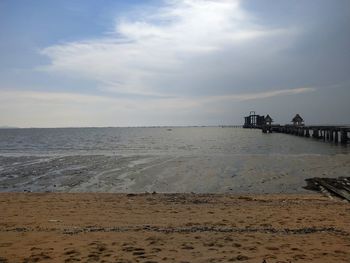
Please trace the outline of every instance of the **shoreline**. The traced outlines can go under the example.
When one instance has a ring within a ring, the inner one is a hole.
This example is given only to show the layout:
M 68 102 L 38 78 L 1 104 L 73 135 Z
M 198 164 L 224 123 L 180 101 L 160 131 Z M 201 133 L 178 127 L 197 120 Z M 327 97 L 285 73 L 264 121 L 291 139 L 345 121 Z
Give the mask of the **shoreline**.
M 192 193 L 227 193 L 240 194 L 253 193 L 257 194 L 268 193 L 307 193 L 304 188 L 307 184 L 305 180 L 314 177 L 324 177 L 335 178 L 350 173 L 350 155 L 342 154 L 336 155 L 305 156 L 279 155 L 215 155 L 211 156 L 201 155 L 184 156 L 168 155 L 164 156 L 140 155 L 127 157 L 98 155 L 54 157 L 0 157 L 1 164 L 0 171 L 1 181 L 0 192 L 20 192 L 24 191 L 37 192 L 90 192 L 141 193 L 153 191 L 167 193 L 175 192 Z
M 269 262 L 350 262 L 350 256 L 350 204 L 336 199 L 332 200 L 319 194 L 266 194 L 260 195 L 246 194 L 242 195 L 232 194 L 130 194 L 108 193 L 0 193 L 0 262 L 154 262 L 251 262 L 261 263 L 264 259 Z

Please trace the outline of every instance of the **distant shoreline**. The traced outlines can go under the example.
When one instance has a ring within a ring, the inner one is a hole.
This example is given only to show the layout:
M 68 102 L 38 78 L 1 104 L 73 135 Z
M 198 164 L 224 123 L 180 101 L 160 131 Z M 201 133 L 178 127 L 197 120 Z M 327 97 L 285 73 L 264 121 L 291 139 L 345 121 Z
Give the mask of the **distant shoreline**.
M 10 127 L 8 126 L 0 127 L 0 130 L 15 129 L 84 129 L 115 128 L 242 128 L 243 126 L 242 124 L 239 124 L 235 125 L 188 125 L 162 126 L 98 126 L 72 127 L 20 127 Z M 327 126 L 332 125 L 334 124 L 309 124 L 312 126 Z M 342 126 L 350 126 L 350 124 L 335 124 L 333 125 Z
M 76 127 L 0 127 L 0 129 L 77 129 L 96 128 L 200 128 L 211 127 L 215 127 L 219 128 L 220 127 L 239 128 L 243 127 L 243 125 L 239 124 L 241 125 L 192 125 L 188 126 L 184 125 L 172 126 L 100 126 L 102 127 L 96 126 Z

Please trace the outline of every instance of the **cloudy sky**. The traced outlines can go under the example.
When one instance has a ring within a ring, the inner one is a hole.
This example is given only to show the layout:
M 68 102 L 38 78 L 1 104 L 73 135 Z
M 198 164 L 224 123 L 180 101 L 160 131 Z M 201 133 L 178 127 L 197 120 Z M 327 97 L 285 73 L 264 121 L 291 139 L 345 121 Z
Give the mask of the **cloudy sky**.
M 27 0 L 1 0 L 0 7 L 0 126 L 37 127 L 189 125 L 241 124 L 244 116 L 253 110 L 261 114 L 270 114 L 277 123 L 288 123 L 296 112 L 301 114 L 308 124 L 350 124 L 350 0 L 293 0 L 289 1 L 273 0 L 117 0 Z

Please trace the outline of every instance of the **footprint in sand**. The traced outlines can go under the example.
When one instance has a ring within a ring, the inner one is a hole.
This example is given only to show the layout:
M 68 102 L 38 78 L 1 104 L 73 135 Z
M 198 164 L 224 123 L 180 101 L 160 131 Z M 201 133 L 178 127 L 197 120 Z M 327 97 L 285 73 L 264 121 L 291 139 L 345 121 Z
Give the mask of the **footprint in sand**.
M 131 246 L 128 246 L 121 249 L 125 252 L 128 252 L 132 254 L 134 256 L 139 259 L 144 259 L 152 257 L 154 255 L 146 255 L 146 253 L 144 249 L 143 248 L 139 248 Z M 152 252 L 158 252 L 158 250 L 160 251 L 161 249 L 153 249 Z
M 0 247 L 8 247 L 12 246 L 13 243 L 9 243 L 5 242 L 7 243 L 0 243 Z M 0 262 L 1 262 L 1 261 L 0 260 Z
M 69 259 L 65 259 L 64 261 L 65 263 L 78 262 L 82 260 L 79 258 L 67 258 Z
M 208 242 L 210 243 L 203 243 L 204 246 L 211 247 L 215 246 L 216 245 L 212 242 Z
M 293 258 L 294 260 L 305 259 L 307 258 L 306 255 L 302 254 L 296 254 L 298 255 L 294 255 Z
M 88 255 L 87 262 L 100 262 L 105 261 L 100 259 L 103 257 L 108 257 L 112 255 L 110 252 L 113 252 L 107 249 L 107 245 L 101 242 L 95 241 L 89 244 L 89 249 L 90 251 Z
M 149 245 L 160 245 L 160 246 L 164 245 L 163 240 L 157 237 L 153 236 L 146 238 L 145 240 L 149 242 Z
M 180 248 L 187 250 L 193 250 L 194 248 L 192 245 L 185 243 L 181 245 L 183 246 Z
M 65 249 L 66 251 L 65 250 L 64 255 L 69 255 L 67 256 L 76 255 L 80 255 L 80 254 L 77 250 L 71 249 Z
M 132 253 L 134 256 L 138 256 L 143 255 L 145 254 L 144 250 L 140 251 L 136 251 Z
M 268 250 L 276 251 L 280 249 L 277 247 L 273 247 L 269 246 L 271 247 L 264 247 Z
M 144 249 L 142 248 L 140 248 L 129 246 L 122 248 L 123 251 L 128 252 L 139 252 L 143 251 L 144 253 Z
M 242 245 L 238 243 L 233 243 L 232 246 L 237 248 L 242 247 Z
M 240 261 L 245 261 L 249 259 L 249 257 L 242 255 L 238 255 L 238 256 L 231 258 L 228 260 L 229 262 Z
M 64 254 L 65 256 L 69 256 L 63 261 L 67 263 L 72 262 L 76 262 L 81 261 L 80 256 L 80 252 L 74 249 L 68 248 L 66 248 Z
M 94 253 L 90 253 L 88 256 L 87 262 L 97 262 L 101 259 L 100 258 L 99 254 Z
M 24 259 L 24 262 L 29 263 L 35 262 L 39 262 L 43 260 L 53 259 L 48 255 L 48 254 L 44 252 L 39 252 L 41 253 L 34 253 L 30 256 L 29 257 Z

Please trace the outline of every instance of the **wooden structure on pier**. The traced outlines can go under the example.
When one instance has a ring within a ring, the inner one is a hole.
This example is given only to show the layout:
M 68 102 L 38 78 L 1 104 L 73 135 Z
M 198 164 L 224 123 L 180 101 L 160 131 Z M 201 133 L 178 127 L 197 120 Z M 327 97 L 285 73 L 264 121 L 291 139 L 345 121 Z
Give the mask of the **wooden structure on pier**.
M 264 122 L 264 124 L 268 126 L 271 126 L 273 121 L 273 120 L 269 115 L 269 114 L 265 117 Z
M 293 126 L 297 126 L 299 127 L 304 125 L 304 121 L 302 117 L 298 114 L 296 114 L 296 115 L 293 119 L 292 118 Z
M 258 115 L 254 112 L 256 111 L 251 111 L 249 116 L 246 116 L 245 118 L 245 122 L 243 126 L 245 128 L 261 128 L 264 124 L 265 117 L 260 115 Z
M 249 116 L 246 116 L 245 118 L 245 122 L 243 126 L 243 128 L 256 128 L 260 129 L 264 127 L 265 126 L 271 126 L 273 121 L 273 120 L 268 114 L 266 117 L 263 115 L 259 115 L 255 114 L 255 111 L 251 111 Z
M 293 125 L 273 125 L 272 122 L 273 122 L 272 118 L 268 114 L 266 117 L 256 114 L 253 110 L 249 116 L 245 117 L 245 122 L 242 128 L 252 128 L 261 129 L 263 133 L 270 133 L 274 132 L 281 133 L 290 134 L 303 137 L 308 137 L 329 142 L 338 143 L 345 145 L 350 141 L 349 135 L 350 133 L 350 126 L 306 126 L 302 117 L 298 114 L 292 119 Z

